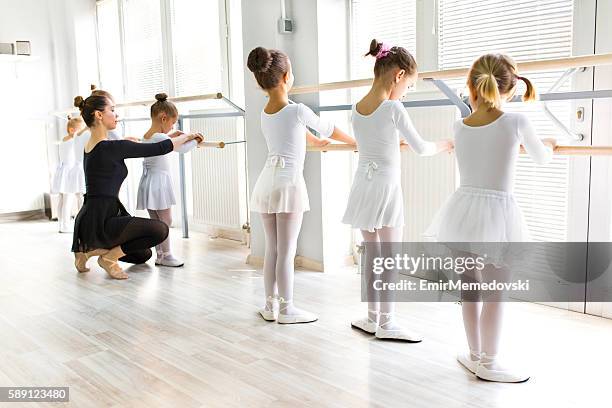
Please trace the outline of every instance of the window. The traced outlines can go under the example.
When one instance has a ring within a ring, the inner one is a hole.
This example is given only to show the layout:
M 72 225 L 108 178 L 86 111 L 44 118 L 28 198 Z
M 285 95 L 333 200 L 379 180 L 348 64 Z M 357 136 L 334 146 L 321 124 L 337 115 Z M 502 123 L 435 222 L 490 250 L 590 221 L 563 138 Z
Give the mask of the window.
M 212 93 L 221 91 L 223 70 L 220 31 L 220 13 L 218 0 L 173 0 L 171 9 L 172 15 L 172 46 L 174 58 L 174 78 L 176 95 L 181 96 Z
M 438 52 L 440 69 L 468 67 L 476 57 L 488 52 L 500 52 L 509 54 L 517 61 L 569 57 L 572 53 L 572 42 L 573 0 L 439 0 Z M 534 239 L 544 241 L 565 241 L 567 237 L 567 223 L 569 180 L 569 157 L 557 155 L 550 164 L 543 167 L 534 165 L 528 157 L 521 155 L 518 165 L 515 187 L 515 193 Z M 505 108 L 510 111 L 523 111 L 530 117 L 540 137 L 558 136 L 559 132 L 541 110 L 533 105 L 510 104 Z M 540 93 L 545 92 L 560 77 L 561 71 L 540 73 L 521 73 L 532 80 Z M 563 121 L 569 122 L 571 104 L 567 102 L 550 103 L 551 110 Z M 447 82 L 463 88 L 465 79 Z M 524 89 L 518 89 L 517 94 L 522 93 Z
M 112 94 L 118 96 L 123 95 L 122 61 L 121 50 L 121 45 L 118 0 L 105 0 L 97 3 L 97 26 L 99 71 L 101 88 L 107 90 Z
M 373 76 L 373 60 L 362 57 L 368 50 L 371 40 L 375 38 L 393 45 L 402 46 L 415 55 L 416 51 L 416 0 L 351 0 L 351 79 L 369 78 Z
M 165 71 L 163 61 L 162 38 L 162 29 L 160 11 L 160 2 L 156 0 L 123 0 L 124 12 L 123 22 L 124 38 L 124 54 L 126 78 L 126 98 L 131 100 L 150 99 L 154 95 L 162 91 L 167 91 L 167 82 L 165 78 Z
M 226 88 L 228 71 L 225 53 L 225 23 L 225 10 L 221 0 L 99 0 L 97 4 L 98 50 L 101 86 L 115 95 L 123 95 L 126 100 L 151 99 L 156 93 L 165 92 L 172 96 L 180 96 L 220 92 Z

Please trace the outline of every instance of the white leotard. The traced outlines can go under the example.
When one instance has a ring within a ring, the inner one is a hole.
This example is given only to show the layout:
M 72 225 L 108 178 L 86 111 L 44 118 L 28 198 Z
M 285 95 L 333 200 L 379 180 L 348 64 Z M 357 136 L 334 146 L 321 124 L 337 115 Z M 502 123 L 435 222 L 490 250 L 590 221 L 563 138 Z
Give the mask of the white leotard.
M 386 100 L 370 115 L 361 115 L 354 105 L 352 112 L 352 124 L 359 152 L 359 161 L 343 219 L 343 223 L 349 224 L 354 228 L 371 231 L 384 227 L 400 227 L 404 225 L 403 206 L 403 196 L 401 186 L 401 173 L 400 138 L 406 140 L 412 149 L 419 155 L 432 155 L 437 151 L 434 143 L 424 141 L 415 129 L 409 116 L 401 102 Z
M 79 189 L 78 180 L 74 172 L 75 161 L 74 142 L 74 138 L 59 143 L 59 161 L 52 180 L 51 189 L 51 193 L 63 193 L 67 194 L 80 192 Z
M 137 209 L 163 210 L 169 208 L 176 203 L 171 173 L 171 159 L 169 155 L 162 155 L 160 156 L 146 157 L 143 161 L 143 173 L 139 184 L 137 198 Z M 155 133 L 148 139 L 144 139 L 141 143 L 156 143 L 170 138 L 167 134 L 159 133 Z M 192 140 L 179 147 L 175 152 L 182 153 L 187 153 L 197 146 L 197 141 Z
M 483 126 L 473 127 L 464 124 L 462 120 L 457 121 L 454 126 L 456 156 L 459 168 L 461 186 L 466 186 L 511 192 L 513 184 L 516 164 L 519 153 L 519 147 L 522 143 L 532 159 L 538 164 L 547 163 L 552 157 L 552 150 L 543 144 L 536 135 L 532 125 L 524 114 L 506 112 L 492 123 Z
M 318 116 L 311 110 L 303 104 L 289 104 L 275 114 L 261 113 L 261 128 L 269 151 L 265 166 L 259 176 L 251 196 L 251 211 L 263 213 L 299 212 L 309 211 L 309 202 L 303 174 L 303 170 L 306 150 L 306 140 L 307 128 L 311 128 L 325 137 L 331 136 L 334 130 L 334 124 Z

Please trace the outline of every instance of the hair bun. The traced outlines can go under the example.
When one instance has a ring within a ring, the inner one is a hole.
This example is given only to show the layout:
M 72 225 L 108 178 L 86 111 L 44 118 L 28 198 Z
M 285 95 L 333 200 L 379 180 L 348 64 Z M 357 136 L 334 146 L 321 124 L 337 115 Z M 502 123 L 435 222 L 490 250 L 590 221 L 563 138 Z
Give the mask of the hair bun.
M 371 55 L 372 56 L 376 56 L 379 52 L 381 49 L 383 45 L 383 43 L 373 38 L 370 44 L 369 51 L 365 56 Z
M 168 95 L 164 93 L 160 93 L 155 95 L 155 99 L 159 102 L 164 102 L 168 99 Z
M 82 110 L 85 104 L 85 101 L 83 97 L 81 96 L 76 96 L 74 99 L 74 106 Z
M 271 67 L 273 60 L 272 55 L 270 51 L 263 47 L 257 47 L 250 52 L 248 58 L 247 62 L 247 66 L 251 72 L 256 73 L 261 72 L 265 72 Z
M 90 89 L 91 91 L 95 91 L 97 88 L 95 84 L 90 84 Z

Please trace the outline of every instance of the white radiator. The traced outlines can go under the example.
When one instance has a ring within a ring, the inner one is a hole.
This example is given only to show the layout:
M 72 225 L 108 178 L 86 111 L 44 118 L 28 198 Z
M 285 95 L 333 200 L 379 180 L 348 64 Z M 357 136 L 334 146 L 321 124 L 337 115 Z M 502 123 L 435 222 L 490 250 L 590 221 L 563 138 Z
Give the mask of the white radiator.
M 245 143 L 226 145 L 224 149 L 210 148 L 202 148 L 193 150 L 191 156 L 192 222 L 206 226 L 213 227 L 219 235 L 225 232 L 239 232 L 247 219 L 247 195 L 245 163 Z M 234 117 L 216 118 L 193 119 L 187 120 L 190 131 L 203 133 L 207 140 L 230 142 L 244 140 L 243 119 Z
M 454 155 L 442 154 L 430 157 L 420 157 L 411 151 L 403 151 L 402 156 L 402 188 L 404 196 L 405 225 L 403 235 L 403 241 L 422 241 L 422 235 L 429 225 L 433 217 L 447 198 L 456 189 L 457 177 Z M 411 108 L 407 110 L 418 132 L 425 140 L 434 141 L 442 139 L 453 138 L 452 130 L 454 121 L 458 119 L 457 109 L 453 107 L 437 107 L 435 108 Z

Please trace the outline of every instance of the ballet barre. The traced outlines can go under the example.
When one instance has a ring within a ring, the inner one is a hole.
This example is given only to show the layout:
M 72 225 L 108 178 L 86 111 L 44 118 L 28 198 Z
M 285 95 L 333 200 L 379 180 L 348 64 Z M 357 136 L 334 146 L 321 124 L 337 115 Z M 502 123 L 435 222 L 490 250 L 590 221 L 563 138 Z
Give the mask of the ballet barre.
M 236 111 L 223 114 L 227 116 L 244 116 L 244 109 L 236 104 L 220 92 L 215 93 L 195 95 L 175 97 L 169 97 L 168 100 L 177 103 L 194 102 L 208 100 L 222 100 Z M 117 103 L 114 107 L 118 108 L 124 108 L 142 106 L 149 106 L 156 102 L 156 100 L 138 100 L 134 101 L 129 101 Z M 67 114 L 72 114 L 79 111 L 75 108 L 67 108 L 69 109 L 52 112 L 52 115 L 58 116 L 65 119 Z M 130 119 L 134 121 L 140 120 L 140 118 Z M 206 116 L 210 118 L 214 116 Z M 148 120 L 150 118 L 144 118 L 144 119 Z
M 580 156 L 607 156 L 612 155 L 612 146 L 575 146 L 559 145 L 553 150 L 553 154 L 557 155 Z M 332 143 L 325 146 L 307 146 L 307 151 L 312 152 L 320 152 L 341 151 L 358 152 L 357 146 L 355 145 L 339 143 Z M 400 145 L 400 151 L 409 151 L 412 149 L 407 145 Z M 521 154 L 526 152 L 522 145 L 520 150 Z
M 612 53 L 598 54 L 572 57 L 543 60 L 535 60 L 516 63 L 520 72 L 535 71 L 545 71 L 549 70 L 577 68 L 606 65 L 612 65 Z M 373 78 L 364 79 L 332 82 L 316 85 L 296 86 L 290 92 L 291 95 L 316 93 L 324 91 L 339 90 L 369 86 L 373 83 Z M 470 68 L 457 68 L 453 69 L 434 71 L 427 71 L 419 72 L 418 79 L 434 79 L 439 80 L 466 77 Z
M 223 149 L 224 148 L 228 145 L 244 143 L 246 143 L 246 140 L 241 140 L 239 141 L 232 141 L 228 142 L 220 141 L 213 141 L 205 142 L 207 141 L 198 144 L 199 147 L 206 147 L 219 148 Z
M 195 95 L 179 97 L 170 97 L 166 100 L 176 103 L 180 103 L 198 101 L 205 100 L 218 99 L 222 99 L 223 97 L 222 93 L 217 93 L 199 95 Z M 114 106 L 117 108 L 121 108 L 139 106 L 149 106 L 156 102 L 154 98 L 153 100 L 145 100 L 125 102 L 118 103 Z

